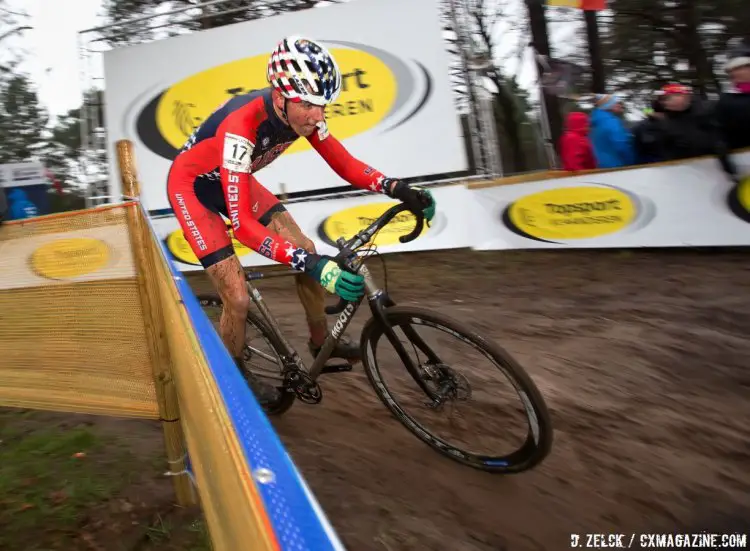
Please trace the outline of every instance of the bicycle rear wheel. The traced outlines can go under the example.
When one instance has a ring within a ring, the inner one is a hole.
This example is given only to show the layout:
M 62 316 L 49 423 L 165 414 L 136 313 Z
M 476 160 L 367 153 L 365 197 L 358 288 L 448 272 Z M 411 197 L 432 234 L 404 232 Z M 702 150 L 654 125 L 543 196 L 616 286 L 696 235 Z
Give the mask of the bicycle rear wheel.
M 262 407 L 268 415 L 280 415 L 286 412 L 293 404 L 296 397 L 294 393 L 287 392 L 283 384 L 283 362 L 281 358 L 285 353 L 285 349 L 263 319 L 250 310 L 246 319 L 246 331 L 245 346 L 243 352 L 243 366 L 242 375 L 247 378 L 249 372 L 258 378 L 276 386 L 280 392 L 280 396 L 276 403 Z M 218 334 L 219 324 L 223 304 L 220 297 L 216 295 L 199 295 L 197 298 L 202 308 L 214 325 Z
M 443 455 L 468 466 L 494 473 L 516 473 L 533 468 L 547 456 L 552 446 L 553 432 L 548 409 L 540 392 L 525 370 L 502 348 L 455 320 L 424 309 L 395 306 L 384 310 L 384 315 L 417 368 L 418 374 L 409 373 L 385 334 L 383 325 L 373 317 L 363 328 L 361 341 L 363 364 L 369 380 L 380 399 L 404 426 L 424 442 Z M 511 439 L 511 423 L 528 422 L 526 430 L 508 450 L 500 451 Z M 490 379 L 501 374 L 510 391 L 502 395 L 500 387 L 490 389 Z M 479 444 L 470 444 L 467 439 L 478 436 L 484 428 L 490 435 L 478 437 Z M 483 362 L 489 365 L 490 378 L 477 367 Z M 452 414 L 447 422 L 436 417 L 447 410 Z M 438 336 L 434 341 L 426 334 L 432 331 Z M 427 428 L 428 422 L 433 424 L 432 430 Z

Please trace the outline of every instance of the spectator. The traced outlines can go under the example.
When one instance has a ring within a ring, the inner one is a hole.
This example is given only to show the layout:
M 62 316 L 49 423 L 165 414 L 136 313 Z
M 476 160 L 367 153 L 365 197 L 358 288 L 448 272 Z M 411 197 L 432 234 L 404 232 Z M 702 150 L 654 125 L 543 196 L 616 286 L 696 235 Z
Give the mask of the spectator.
M 742 44 L 730 50 L 727 55 L 728 59 L 725 65 L 725 69 L 731 79 L 733 87 L 731 91 L 722 93 L 716 105 L 716 114 L 719 126 L 729 149 L 732 150 L 741 148 L 750 147 L 750 47 L 746 44 Z
M 560 141 L 560 150 L 563 167 L 565 171 L 578 171 L 592 169 L 596 169 L 596 162 L 594 158 L 591 144 L 588 137 L 589 129 L 589 120 L 587 115 L 582 112 L 572 112 L 568 114 L 566 121 L 566 130 Z
M 728 149 L 720 131 L 713 109 L 692 94 L 692 89 L 688 86 L 677 84 L 668 84 L 662 88 L 659 100 L 664 111 L 664 118 L 661 122 L 661 151 L 665 160 L 677 160 L 709 155 L 717 155 L 725 171 L 733 178 L 737 171 L 728 157 Z
M 4 189 L 1 183 L 0 186 L 0 224 L 6 218 L 8 207 L 7 201 Z
M 634 164 L 634 151 L 631 134 L 626 128 L 620 117 L 624 111 L 620 100 L 617 96 L 606 94 L 597 94 L 595 100 L 595 106 L 591 116 L 591 127 L 590 138 L 598 168 L 615 168 Z
M 635 160 L 636 164 L 648 164 L 665 160 L 665 156 L 661 150 L 663 141 L 662 138 L 661 122 L 664 118 L 663 107 L 656 97 L 652 100 L 651 107 L 644 112 L 646 119 L 636 124 L 633 129 Z
M 33 202 L 30 201 L 25 191 L 19 188 L 13 188 L 7 195 L 9 206 L 9 219 L 14 220 L 23 219 L 37 216 L 38 212 L 36 207 Z

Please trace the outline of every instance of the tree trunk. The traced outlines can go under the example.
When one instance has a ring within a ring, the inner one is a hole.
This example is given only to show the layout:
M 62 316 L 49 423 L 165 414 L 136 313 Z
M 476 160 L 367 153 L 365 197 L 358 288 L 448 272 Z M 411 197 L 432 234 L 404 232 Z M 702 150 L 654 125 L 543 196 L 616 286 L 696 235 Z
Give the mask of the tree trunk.
M 495 109 L 500 111 L 502 124 L 498 124 L 497 113 L 493 118 L 498 137 L 498 145 L 501 157 L 503 152 L 501 145 L 503 141 L 501 137 L 501 132 L 505 135 L 511 163 L 503 162 L 504 174 L 510 174 L 525 171 L 527 166 L 520 131 L 520 123 L 517 113 L 517 108 L 513 94 L 503 82 L 502 84 L 496 74 L 491 78 L 498 90 L 495 101 L 496 105 Z
M 529 16 L 532 39 L 532 45 L 537 54 L 551 57 L 550 48 L 545 15 L 544 0 L 526 0 L 526 4 Z M 559 107 L 559 103 L 556 97 L 543 91 L 542 95 L 549 121 L 552 145 L 558 153 L 559 141 L 562 134 L 562 121 Z M 537 71 L 541 76 L 543 69 L 537 60 Z
M 202 6 L 201 9 L 202 16 L 199 20 L 200 30 L 206 30 L 210 29 L 214 27 L 214 19 L 211 15 L 211 6 Z
M 589 49 L 590 63 L 592 78 L 592 92 L 602 94 L 606 92 L 606 79 L 598 27 L 597 12 L 592 10 L 585 10 L 584 15 L 586 26 L 586 32 Z
M 703 99 L 707 98 L 709 91 L 719 92 L 721 87 L 714 73 L 711 63 L 701 42 L 699 27 L 701 23 L 700 16 L 696 7 L 692 0 L 683 0 L 682 13 L 683 22 L 685 25 L 685 52 L 691 65 L 695 71 L 698 91 Z

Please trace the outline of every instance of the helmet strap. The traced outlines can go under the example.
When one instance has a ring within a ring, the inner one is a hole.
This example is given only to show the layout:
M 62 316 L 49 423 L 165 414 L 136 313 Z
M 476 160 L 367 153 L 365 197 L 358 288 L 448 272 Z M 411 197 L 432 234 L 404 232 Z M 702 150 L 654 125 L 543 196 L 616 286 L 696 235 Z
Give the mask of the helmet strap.
M 283 107 L 281 111 L 283 116 L 283 119 L 288 125 L 289 123 L 287 112 L 288 98 L 284 97 L 284 103 Z

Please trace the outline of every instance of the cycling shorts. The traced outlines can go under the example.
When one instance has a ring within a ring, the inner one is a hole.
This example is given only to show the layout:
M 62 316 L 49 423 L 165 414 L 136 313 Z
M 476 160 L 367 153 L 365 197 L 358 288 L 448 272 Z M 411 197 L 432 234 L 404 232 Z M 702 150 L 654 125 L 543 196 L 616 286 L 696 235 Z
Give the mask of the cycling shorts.
M 207 268 L 235 254 L 228 231 L 227 224 L 221 217 L 229 218 L 224 195 L 220 181 L 203 177 L 199 177 L 191 181 L 170 173 L 167 185 L 168 199 L 188 243 L 203 267 Z M 264 226 L 268 226 L 273 215 L 278 212 L 286 212 L 285 208 L 272 193 L 259 183 L 255 177 L 250 175 L 250 195 L 252 199 L 252 218 Z

